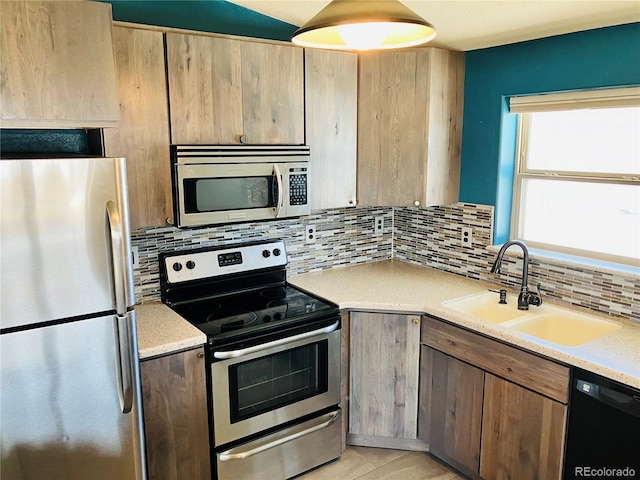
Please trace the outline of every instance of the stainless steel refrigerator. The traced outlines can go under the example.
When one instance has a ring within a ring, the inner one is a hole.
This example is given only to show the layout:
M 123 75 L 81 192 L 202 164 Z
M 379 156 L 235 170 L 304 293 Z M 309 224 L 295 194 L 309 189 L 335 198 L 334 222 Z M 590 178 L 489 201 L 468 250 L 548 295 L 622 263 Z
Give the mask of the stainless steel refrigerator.
M 124 158 L 64 158 L 0 159 L 0 430 L 1 442 L 0 477 L 4 480 L 141 480 L 146 478 L 138 364 L 127 197 Z

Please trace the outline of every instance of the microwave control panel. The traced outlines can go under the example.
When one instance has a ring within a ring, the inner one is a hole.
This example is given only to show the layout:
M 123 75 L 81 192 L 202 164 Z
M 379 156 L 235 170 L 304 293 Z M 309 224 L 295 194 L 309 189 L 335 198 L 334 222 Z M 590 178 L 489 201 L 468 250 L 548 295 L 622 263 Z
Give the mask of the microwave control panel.
M 294 206 L 301 205 L 305 205 L 308 203 L 307 196 L 307 168 L 291 168 L 289 172 L 290 192 L 289 205 Z

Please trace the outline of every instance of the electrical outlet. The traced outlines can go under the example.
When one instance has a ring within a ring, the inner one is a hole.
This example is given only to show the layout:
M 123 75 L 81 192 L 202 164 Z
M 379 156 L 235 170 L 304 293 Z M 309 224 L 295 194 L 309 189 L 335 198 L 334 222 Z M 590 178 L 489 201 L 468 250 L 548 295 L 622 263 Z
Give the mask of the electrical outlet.
M 375 217 L 374 218 L 374 231 L 375 235 L 380 235 L 383 233 L 384 227 L 384 217 L 382 216 L 377 216 Z
M 306 225 L 305 230 L 305 244 L 314 244 L 316 241 L 316 229 L 315 225 L 311 224 L 310 225 Z
M 472 228 L 468 227 L 463 227 L 461 230 L 461 245 L 464 247 L 470 247 L 472 246 L 473 238 Z
M 138 248 L 137 246 L 133 246 L 131 247 L 132 261 L 132 268 L 135 269 L 139 268 L 139 253 Z

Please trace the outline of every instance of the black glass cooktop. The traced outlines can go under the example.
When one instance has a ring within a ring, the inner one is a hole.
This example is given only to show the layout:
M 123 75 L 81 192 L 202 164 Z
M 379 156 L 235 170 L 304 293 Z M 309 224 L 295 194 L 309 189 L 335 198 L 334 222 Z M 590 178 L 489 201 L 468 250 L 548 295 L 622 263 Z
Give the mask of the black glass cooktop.
M 288 285 L 283 285 L 193 301 L 171 306 L 174 310 L 207 335 L 209 339 L 219 340 L 233 338 L 273 328 L 281 328 L 338 313 L 337 306 L 319 299 Z

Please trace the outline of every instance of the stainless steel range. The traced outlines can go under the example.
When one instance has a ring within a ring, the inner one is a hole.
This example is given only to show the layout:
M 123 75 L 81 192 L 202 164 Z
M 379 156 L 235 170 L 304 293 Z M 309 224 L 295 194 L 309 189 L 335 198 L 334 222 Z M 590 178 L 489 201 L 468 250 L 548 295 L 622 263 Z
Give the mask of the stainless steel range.
M 286 479 L 341 456 L 340 361 L 340 319 L 338 307 L 286 284 L 287 257 L 284 242 L 276 240 L 160 254 L 161 291 L 162 301 L 206 334 L 208 339 L 207 355 L 212 459 L 219 480 Z

